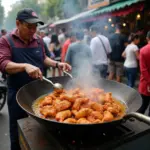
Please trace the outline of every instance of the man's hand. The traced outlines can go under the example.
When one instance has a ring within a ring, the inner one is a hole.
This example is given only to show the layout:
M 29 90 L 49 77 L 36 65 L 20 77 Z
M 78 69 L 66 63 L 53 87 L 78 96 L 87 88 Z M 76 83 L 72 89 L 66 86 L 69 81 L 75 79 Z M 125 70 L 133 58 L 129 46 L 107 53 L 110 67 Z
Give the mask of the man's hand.
M 59 68 L 66 71 L 71 71 L 72 68 L 69 64 L 60 62 L 59 64 L 58 62 L 58 68 Z
M 42 74 L 41 70 L 37 67 L 30 64 L 25 64 L 25 70 L 29 76 L 36 79 L 40 78 L 42 81 Z

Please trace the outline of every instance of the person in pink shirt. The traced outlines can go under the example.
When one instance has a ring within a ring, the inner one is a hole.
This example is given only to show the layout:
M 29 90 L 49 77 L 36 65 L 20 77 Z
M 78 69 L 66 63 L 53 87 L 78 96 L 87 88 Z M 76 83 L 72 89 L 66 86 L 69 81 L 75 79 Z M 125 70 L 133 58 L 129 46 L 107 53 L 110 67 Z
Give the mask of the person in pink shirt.
M 72 32 L 67 35 L 65 36 L 68 37 L 64 44 L 62 48 L 61 57 L 61 61 L 64 62 L 65 61 L 65 57 L 69 46 L 70 44 L 76 41 L 76 36 L 75 32 Z
M 144 114 L 148 107 L 149 105 L 149 111 L 148 115 L 150 116 L 150 30 L 147 34 L 147 38 L 148 44 L 141 49 L 140 52 L 140 68 L 141 74 L 140 78 L 139 91 L 142 97 L 142 104 L 140 108 L 139 107 L 138 112 Z

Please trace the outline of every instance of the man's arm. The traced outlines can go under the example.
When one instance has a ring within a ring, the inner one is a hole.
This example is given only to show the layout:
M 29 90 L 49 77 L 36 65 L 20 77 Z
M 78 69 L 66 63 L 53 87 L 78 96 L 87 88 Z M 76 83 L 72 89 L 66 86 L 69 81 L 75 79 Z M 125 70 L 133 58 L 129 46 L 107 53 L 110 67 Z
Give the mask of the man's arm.
M 50 58 L 49 59 L 46 55 L 44 62 L 44 63 L 46 66 L 51 67 L 49 66 L 57 67 L 63 70 L 70 71 L 71 70 L 71 66 L 66 63 L 63 63 L 55 61 Z
M 30 64 L 24 63 L 18 63 L 10 62 L 6 65 L 5 70 L 8 74 L 14 74 L 25 71 L 30 77 L 38 79 L 38 78 L 42 79 L 42 74 L 41 70 L 37 67 Z
M 56 65 L 57 61 L 53 60 L 50 58 L 46 56 L 44 61 L 44 65 L 49 66 L 47 67 L 53 66 L 51 67 L 56 67 Z
M 5 68 L 5 72 L 7 72 L 9 74 L 14 74 L 25 71 L 26 64 L 22 63 L 20 63 L 8 62 Z

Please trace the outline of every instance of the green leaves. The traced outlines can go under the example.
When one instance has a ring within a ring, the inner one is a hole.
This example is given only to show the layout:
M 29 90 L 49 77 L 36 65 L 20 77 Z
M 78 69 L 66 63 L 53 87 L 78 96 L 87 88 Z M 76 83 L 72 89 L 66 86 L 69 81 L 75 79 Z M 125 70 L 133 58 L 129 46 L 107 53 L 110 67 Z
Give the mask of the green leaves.
M 4 8 L 1 4 L 1 0 L 0 1 L 0 28 L 4 27 L 3 26 L 4 16 Z
M 49 21 L 54 22 L 58 19 L 61 19 L 70 17 L 81 11 L 81 6 L 80 8 L 79 0 L 19 0 L 21 1 L 17 1 L 14 5 L 13 3 L 12 8 L 5 20 L 5 28 L 11 30 L 14 28 L 15 28 L 16 15 L 19 10 L 23 8 L 33 8 L 35 11 L 44 22 L 46 23 Z M 1 10 L 3 9 L 0 9 L 0 18 L 1 16 Z M 1 22 L 1 18 L 0 20 Z

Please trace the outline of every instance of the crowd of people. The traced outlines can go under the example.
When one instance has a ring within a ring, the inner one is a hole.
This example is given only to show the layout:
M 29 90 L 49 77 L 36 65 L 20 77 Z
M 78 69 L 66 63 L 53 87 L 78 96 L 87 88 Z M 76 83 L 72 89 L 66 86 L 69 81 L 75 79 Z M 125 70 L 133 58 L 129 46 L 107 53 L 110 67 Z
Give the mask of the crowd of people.
M 69 31 L 69 32 L 62 28 L 58 34 L 54 33 L 49 34 L 43 30 L 37 30 L 37 24 L 43 24 L 43 23 L 32 9 L 26 8 L 19 11 L 16 18 L 16 29 L 8 34 L 6 30 L 1 30 L 0 47 L 0 69 L 4 75 L 7 75 L 8 89 L 8 102 L 9 122 L 10 128 L 11 150 L 19 150 L 20 148 L 18 140 L 17 120 L 27 116 L 27 115 L 18 105 L 16 101 L 16 94 L 20 87 L 32 81 L 33 79 L 42 78 L 43 75 L 47 76 L 47 70 L 50 66 L 52 69 L 52 77 L 56 76 L 56 68 L 58 71 L 58 76 L 63 76 L 63 70 L 71 71 L 70 72 L 74 78 L 84 78 L 88 74 L 92 73 L 92 76 L 97 79 L 100 78 L 107 78 L 110 80 L 115 80 L 118 82 L 122 82 L 122 78 L 125 74 L 127 78 L 127 86 L 134 87 L 138 72 L 138 68 L 140 68 L 140 78 L 139 91 L 143 99 L 141 107 L 137 111 L 144 114 L 150 102 L 150 37 L 150 30 L 147 34 L 147 42 L 148 44 L 139 50 L 138 45 L 140 42 L 140 36 L 134 32 L 128 37 L 121 33 L 122 26 L 118 24 L 114 33 L 107 37 L 102 34 L 100 26 L 94 25 L 87 29 L 82 30 L 80 29 Z M 149 111 L 149 117 L 150 115 L 150 109 Z
M 103 78 L 107 78 L 111 80 L 115 80 L 118 82 L 122 82 L 122 78 L 125 74 L 127 78 L 127 86 L 134 87 L 138 72 L 139 49 L 138 45 L 140 41 L 140 35 L 133 33 L 128 37 L 121 32 L 122 26 L 118 24 L 114 33 L 107 37 L 101 34 L 101 28 L 96 25 L 91 26 L 89 30 L 87 29 L 80 30 L 80 29 L 67 32 L 65 29 L 60 29 L 60 31 L 57 35 L 56 33 L 49 34 L 42 30 L 38 33 L 43 39 L 47 46 L 51 58 L 60 61 L 69 63 L 73 67 L 71 72 L 75 77 L 79 75 L 77 70 L 80 67 L 85 65 L 85 60 L 88 61 L 92 68 L 93 73 L 98 76 Z M 56 70 L 54 67 L 52 70 L 52 77 L 56 76 Z M 59 69 L 58 74 L 59 76 L 63 75 Z M 87 53 L 88 50 L 88 55 Z

